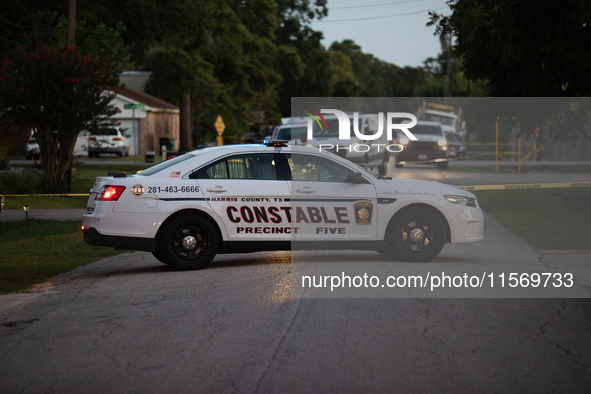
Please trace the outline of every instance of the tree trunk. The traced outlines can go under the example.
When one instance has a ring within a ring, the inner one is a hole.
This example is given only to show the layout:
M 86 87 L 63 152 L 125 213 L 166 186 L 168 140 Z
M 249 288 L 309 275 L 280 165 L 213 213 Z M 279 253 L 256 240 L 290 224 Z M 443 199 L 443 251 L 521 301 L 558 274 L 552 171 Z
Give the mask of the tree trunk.
M 190 93 L 184 93 L 180 95 L 180 142 L 179 151 L 185 151 L 185 152 L 193 150 L 192 136 L 191 113 L 191 97 Z

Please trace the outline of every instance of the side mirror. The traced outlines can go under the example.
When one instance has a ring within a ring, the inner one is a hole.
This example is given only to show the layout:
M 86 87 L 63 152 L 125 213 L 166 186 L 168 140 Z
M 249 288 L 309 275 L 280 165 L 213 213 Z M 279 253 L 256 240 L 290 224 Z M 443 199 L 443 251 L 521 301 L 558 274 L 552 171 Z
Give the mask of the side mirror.
M 355 172 L 349 172 L 347 178 L 347 182 L 350 183 L 361 183 L 365 182 L 365 180 L 362 175 L 361 173 Z

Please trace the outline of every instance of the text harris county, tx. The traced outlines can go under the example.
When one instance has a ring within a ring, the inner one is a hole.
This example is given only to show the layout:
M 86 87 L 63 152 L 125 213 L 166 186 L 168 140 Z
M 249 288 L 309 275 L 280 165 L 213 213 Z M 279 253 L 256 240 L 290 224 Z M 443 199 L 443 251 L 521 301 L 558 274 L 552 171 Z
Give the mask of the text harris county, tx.
M 283 202 L 283 198 L 274 197 L 270 198 L 264 197 L 244 197 L 240 198 L 234 197 L 213 197 L 208 200 L 214 202 L 239 202 L 237 201 L 246 202 Z

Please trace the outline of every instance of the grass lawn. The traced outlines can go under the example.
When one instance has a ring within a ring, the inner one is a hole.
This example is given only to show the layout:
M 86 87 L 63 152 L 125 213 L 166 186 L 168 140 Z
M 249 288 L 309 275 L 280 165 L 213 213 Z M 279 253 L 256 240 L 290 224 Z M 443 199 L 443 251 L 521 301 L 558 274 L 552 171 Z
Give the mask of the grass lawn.
M 131 174 L 146 168 L 145 164 L 134 166 L 133 164 L 115 165 L 78 165 L 72 173 L 72 189 L 71 193 L 77 194 L 82 193 L 88 193 L 94 184 L 97 176 L 107 176 L 108 172 L 113 171 L 124 171 L 129 174 Z M 87 203 L 88 197 L 5 197 L 5 210 L 22 209 L 22 205 L 30 205 L 31 209 L 62 209 L 85 208 Z
M 31 210 L 30 214 L 34 217 L 34 209 L 82 209 L 86 207 L 88 199 L 88 197 L 5 197 L 5 210 L 22 210 L 23 205 L 29 205 Z
M 493 161 L 491 166 L 454 166 L 454 161 L 450 161 L 448 171 L 454 172 L 473 173 L 495 173 L 495 165 Z M 505 169 L 499 168 L 499 172 L 508 173 L 512 172 Z
M 578 189 L 553 189 L 475 191 L 482 209 L 492 215 L 535 248 L 542 249 L 558 249 L 591 250 L 591 191 L 588 187 Z
M 2 252 L 0 256 L 0 294 L 26 290 L 35 284 L 44 282 L 51 277 L 97 260 L 125 252 L 107 248 L 88 245 L 82 242 L 81 221 L 61 221 L 31 219 L 24 221 L 2 223 L 0 227 L 0 248 Z

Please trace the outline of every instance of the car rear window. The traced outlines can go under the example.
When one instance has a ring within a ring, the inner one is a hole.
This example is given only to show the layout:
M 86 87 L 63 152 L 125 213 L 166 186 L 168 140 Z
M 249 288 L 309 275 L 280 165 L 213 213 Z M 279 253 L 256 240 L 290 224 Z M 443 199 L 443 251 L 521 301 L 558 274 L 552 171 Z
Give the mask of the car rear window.
M 149 176 L 168 168 L 184 161 L 195 157 L 194 155 L 188 154 L 183 154 L 170 159 L 169 159 L 154 165 L 138 173 L 137 175 L 145 176 Z

